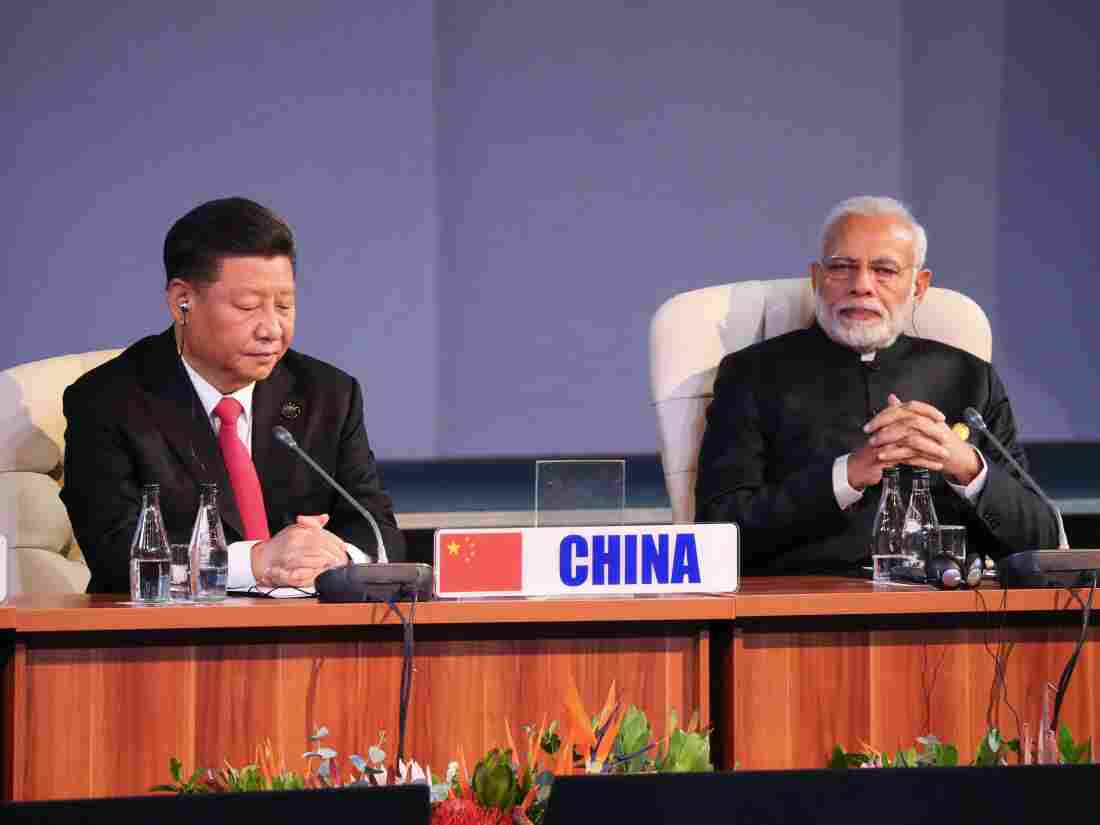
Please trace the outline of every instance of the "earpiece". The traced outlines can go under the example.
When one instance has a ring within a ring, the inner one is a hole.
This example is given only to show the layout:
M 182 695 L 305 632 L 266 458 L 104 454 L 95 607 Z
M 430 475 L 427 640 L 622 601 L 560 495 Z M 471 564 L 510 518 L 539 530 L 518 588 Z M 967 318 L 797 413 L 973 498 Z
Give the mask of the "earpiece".
M 963 584 L 963 575 L 959 564 L 953 557 L 942 553 L 929 560 L 926 570 L 926 577 L 928 582 L 939 589 L 957 589 Z
M 928 563 L 926 571 L 927 582 L 940 589 L 975 589 L 981 586 L 984 563 L 981 556 L 977 554 L 969 554 L 962 566 L 956 559 L 946 553 L 942 553 L 933 557 Z
M 182 325 L 186 325 L 187 321 L 187 315 L 190 310 L 190 306 L 189 301 L 185 300 L 178 303 L 178 308 L 180 311 L 182 316 L 181 323 Z

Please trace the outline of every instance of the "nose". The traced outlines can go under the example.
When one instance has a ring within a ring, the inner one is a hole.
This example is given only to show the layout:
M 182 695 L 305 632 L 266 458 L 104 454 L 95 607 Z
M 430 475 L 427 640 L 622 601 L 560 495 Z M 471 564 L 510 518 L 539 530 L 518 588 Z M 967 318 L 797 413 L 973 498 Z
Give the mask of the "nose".
M 875 279 L 873 274 L 869 265 L 861 262 L 855 267 L 855 271 L 850 279 L 850 293 L 857 295 L 865 295 L 874 294 Z
M 282 335 L 282 322 L 274 305 L 267 305 L 259 316 L 255 331 L 257 338 L 264 340 L 271 340 L 280 338 Z

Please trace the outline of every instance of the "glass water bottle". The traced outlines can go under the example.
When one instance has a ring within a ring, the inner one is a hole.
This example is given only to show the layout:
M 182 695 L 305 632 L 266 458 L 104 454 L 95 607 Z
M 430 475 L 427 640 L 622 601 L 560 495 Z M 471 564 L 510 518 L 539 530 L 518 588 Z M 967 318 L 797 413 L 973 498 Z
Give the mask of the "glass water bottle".
M 913 470 L 912 489 L 903 527 L 903 551 L 915 563 L 926 566 L 928 561 L 939 553 L 939 525 L 931 495 L 930 472 L 922 467 Z
M 217 502 L 217 485 L 212 483 L 200 484 L 200 502 L 189 544 L 191 595 L 192 601 L 220 601 L 226 597 L 228 565 L 228 551 Z
M 159 503 L 160 484 L 152 483 L 143 486 L 141 508 L 130 550 L 130 584 L 131 600 L 140 603 L 153 603 L 168 602 L 169 596 L 171 553 Z
M 884 469 L 882 476 L 882 491 L 873 526 L 871 555 L 896 556 L 903 553 L 902 540 L 906 511 L 902 501 L 900 486 L 900 472 L 896 466 Z

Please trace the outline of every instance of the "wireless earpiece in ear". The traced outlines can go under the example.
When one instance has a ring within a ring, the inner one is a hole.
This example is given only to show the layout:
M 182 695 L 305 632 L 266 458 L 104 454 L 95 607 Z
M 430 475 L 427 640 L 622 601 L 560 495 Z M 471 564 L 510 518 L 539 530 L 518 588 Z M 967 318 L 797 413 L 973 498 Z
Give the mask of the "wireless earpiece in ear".
M 178 308 L 180 311 L 182 316 L 181 321 L 181 325 L 186 325 L 187 321 L 187 315 L 190 310 L 190 306 L 189 302 L 185 300 L 186 301 L 182 301 L 178 304 Z

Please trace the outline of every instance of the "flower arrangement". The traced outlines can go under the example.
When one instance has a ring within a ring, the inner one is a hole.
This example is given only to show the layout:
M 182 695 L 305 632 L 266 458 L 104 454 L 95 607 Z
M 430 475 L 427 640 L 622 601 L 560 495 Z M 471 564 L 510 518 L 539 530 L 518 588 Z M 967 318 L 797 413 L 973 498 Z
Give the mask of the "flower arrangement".
M 711 771 L 709 730 L 700 730 L 697 713 L 686 728 L 680 728 L 675 711 L 670 711 L 664 736 L 656 740 L 645 713 L 633 705 L 626 706 L 612 683 L 601 711 L 592 717 L 585 710 L 575 684 L 570 680 L 565 701 L 565 725 L 544 719 L 538 727 L 524 725 L 525 747 L 517 748 L 509 720 L 504 721 L 505 745 L 492 748 L 470 770 L 462 749 L 441 778 L 412 760 L 397 763 L 392 772 L 386 767 L 385 734 L 367 751 L 367 758 L 352 753 L 342 766 L 336 751 L 321 744 L 329 732 L 324 726 L 312 735 L 313 749 L 302 755 L 307 760 L 304 774 L 288 770 L 284 759 L 276 758 L 269 740 L 257 747 L 254 762 L 238 769 L 226 761 L 223 769 L 199 769 L 185 779 L 181 762 L 173 756 L 169 766 L 174 783 L 159 785 L 152 790 L 185 793 L 223 792 L 420 783 L 430 785 L 433 825 L 494 825 L 501 823 L 536 825 L 542 820 L 555 776 L 571 774 Z
M 1062 725 L 1057 736 L 1048 731 L 1033 744 L 1027 726 L 1024 722 L 1024 744 L 1018 739 L 1005 740 L 997 727 L 990 728 L 980 741 L 972 765 L 980 767 L 1007 765 L 1010 757 L 1013 753 L 1020 764 L 1087 764 L 1092 762 L 1092 738 L 1077 743 L 1066 726 Z M 860 751 L 846 752 L 839 745 L 835 746 L 827 764 L 829 768 L 862 768 L 951 767 L 959 764 L 958 750 L 954 745 L 941 743 L 933 734 L 917 738 L 917 746 L 897 751 L 892 758 L 888 752 L 877 750 L 865 744 Z

